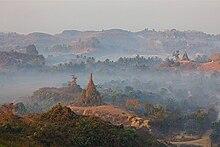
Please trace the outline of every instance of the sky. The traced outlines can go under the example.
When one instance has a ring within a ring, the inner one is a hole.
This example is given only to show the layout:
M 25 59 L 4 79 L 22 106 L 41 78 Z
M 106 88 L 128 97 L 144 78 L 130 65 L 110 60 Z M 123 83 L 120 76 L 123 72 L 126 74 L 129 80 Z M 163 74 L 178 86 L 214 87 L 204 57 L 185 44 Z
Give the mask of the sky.
M 175 29 L 183 31 L 184 30 L 194 30 L 201 31 L 212 34 L 220 34 L 220 0 L 0 0 L 0 32 L 15 32 L 27 34 L 33 32 L 43 32 L 53 34 L 59 33 L 65 30 L 79 30 L 83 31 L 88 30 L 97 30 L 118 28 L 133 31 L 139 31 L 146 28 L 158 30 Z

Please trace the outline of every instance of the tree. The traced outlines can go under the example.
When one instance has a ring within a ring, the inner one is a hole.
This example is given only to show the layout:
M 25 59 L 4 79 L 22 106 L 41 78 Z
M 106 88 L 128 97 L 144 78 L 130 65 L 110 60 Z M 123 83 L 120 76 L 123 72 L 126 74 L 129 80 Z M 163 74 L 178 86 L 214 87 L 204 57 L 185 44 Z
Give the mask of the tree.
M 27 110 L 23 103 L 20 102 L 20 103 L 15 104 L 15 114 L 18 115 L 23 115 L 27 113 Z
M 197 129 L 198 133 L 202 133 L 203 132 L 209 128 L 211 124 L 210 120 L 208 118 L 208 114 L 205 112 L 200 110 L 198 111 L 194 114 L 196 122 L 196 131 Z
M 134 89 L 132 87 L 128 86 L 126 86 L 125 89 L 125 93 L 129 93 L 134 91 Z
M 202 63 L 210 62 L 212 60 L 206 55 L 197 55 L 195 59 L 195 62 Z
M 140 108 L 140 104 L 139 100 L 135 99 L 129 99 L 125 100 L 125 103 L 126 107 L 132 110 L 139 109 Z
M 109 63 L 110 61 L 111 60 L 107 59 L 103 62 L 105 63 Z
M 26 48 L 26 53 L 30 55 L 38 55 L 38 52 L 35 45 L 33 43 L 32 45 L 28 45 Z
M 210 136 L 211 140 L 215 143 L 220 143 L 220 121 L 218 122 L 213 123 L 211 129 L 212 127 L 212 132 Z
M 148 103 L 145 103 L 144 107 L 145 109 L 145 115 L 150 116 L 148 115 L 152 115 L 158 110 L 156 109 L 155 109 L 153 105 Z
M 174 56 L 176 61 L 177 61 L 181 58 L 179 58 L 180 53 L 179 55 L 179 50 L 178 50 L 174 52 L 173 51 L 173 56 Z
M 119 94 L 115 91 L 113 91 L 112 94 L 113 101 L 112 99 L 113 103 L 117 104 L 119 98 Z

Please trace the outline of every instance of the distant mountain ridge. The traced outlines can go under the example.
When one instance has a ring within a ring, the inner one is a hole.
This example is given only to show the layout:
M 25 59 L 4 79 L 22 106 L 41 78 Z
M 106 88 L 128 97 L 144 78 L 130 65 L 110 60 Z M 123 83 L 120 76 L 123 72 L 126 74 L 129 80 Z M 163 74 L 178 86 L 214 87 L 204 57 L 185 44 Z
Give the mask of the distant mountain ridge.
M 166 55 L 171 53 L 176 50 L 182 51 L 187 50 L 188 54 L 191 55 L 198 53 L 203 54 L 207 54 L 209 55 L 220 50 L 220 35 L 212 35 L 201 32 L 193 31 L 180 31 L 173 29 L 172 30 L 160 31 L 150 30 L 146 29 L 142 31 L 136 32 L 131 32 L 126 30 L 116 29 L 110 29 L 112 30 L 92 31 L 63 30 L 63 32 L 58 34 L 52 35 L 45 33 L 36 32 L 25 35 L 16 33 L 0 33 L 0 51 L 19 50 L 30 44 L 35 44 L 38 49 L 40 53 L 56 55 L 57 54 L 88 54 L 94 56 L 115 54 L 118 55 L 126 55 L 139 54 L 143 55 L 150 54 L 157 54 Z

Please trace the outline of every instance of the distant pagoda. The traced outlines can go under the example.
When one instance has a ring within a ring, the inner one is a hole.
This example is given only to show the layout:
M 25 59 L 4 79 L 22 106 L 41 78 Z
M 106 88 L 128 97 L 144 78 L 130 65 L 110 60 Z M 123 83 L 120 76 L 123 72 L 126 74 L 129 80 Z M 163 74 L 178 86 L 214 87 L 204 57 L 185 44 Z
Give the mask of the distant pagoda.
M 86 90 L 86 97 L 90 97 L 91 95 L 92 94 L 97 92 L 96 89 L 95 85 L 93 81 L 92 71 L 90 74 L 90 80 Z
M 74 75 L 72 75 L 71 87 L 74 88 L 76 88 L 78 86 L 76 81 L 77 79 L 78 78 Z
M 189 61 L 189 58 L 186 51 L 185 51 L 182 57 L 182 61 Z
M 80 85 L 77 84 L 77 76 L 73 75 L 72 76 L 72 80 L 70 84 L 69 85 L 70 90 L 74 93 L 81 92 L 82 91 L 82 87 L 81 89 Z

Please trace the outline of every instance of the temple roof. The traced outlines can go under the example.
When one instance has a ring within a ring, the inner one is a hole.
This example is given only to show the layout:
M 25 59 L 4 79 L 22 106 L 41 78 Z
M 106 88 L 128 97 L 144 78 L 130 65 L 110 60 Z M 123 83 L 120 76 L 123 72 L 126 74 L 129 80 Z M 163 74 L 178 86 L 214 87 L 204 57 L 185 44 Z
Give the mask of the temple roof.
M 189 61 L 189 59 L 186 51 L 185 51 L 182 57 L 182 61 Z

